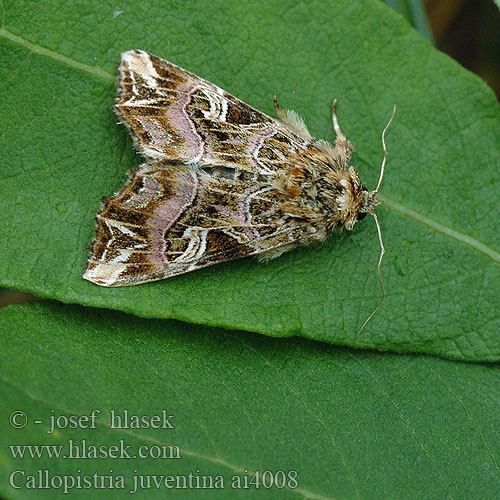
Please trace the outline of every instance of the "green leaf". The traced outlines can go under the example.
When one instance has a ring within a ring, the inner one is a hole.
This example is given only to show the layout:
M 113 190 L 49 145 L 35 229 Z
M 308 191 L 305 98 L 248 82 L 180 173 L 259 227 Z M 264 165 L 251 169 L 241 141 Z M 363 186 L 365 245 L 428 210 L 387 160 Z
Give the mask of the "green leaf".
M 46 469 L 53 475 L 110 474 L 123 475 L 130 489 L 135 468 L 142 475 L 186 475 L 199 469 L 201 475 L 224 475 L 227 487 L 223 490 L 168 490 L 164 487 L 143 490 L 130 497 L 148 499 L 182 498 L 199 499 L 371 499 L 496 499 L 500 488 L 500 366 L 464 364 L 425 356 L 389 354 L 348 350 L 302 339 L 274 339 L 249 333 L 232 334 L 226 331 L 168 321 L 151 320 L 56 303 L 11 306 L 0 311 L 1 417 L 2 421 L 0 495 L 10 499 L 55 498 L 54 490 L 12 489 L 7 482 L 12 471 L 21 470 L 27 475 Z M 69 439 L 75 444 L 85 438 L 87 445 L 112 446 L 122 440 L 132 456 L 140 447 L 179 446 L 179 452 L 166 448 L 166 457 L 181 455 L 182 459 L 13 459 L 8 445 L 38 444 L 63 445 L 63 453 L 69 453 Z M 251 476 L 256 471 L 298 471 L 298 489 L 230 489 L 231 476 L 243 475 L 246 468 Z M 118 415 L 159 415 L 164 408 L 173 428 L 110 429 L 110 412 L 113 408 Z M 50 417 L 62 415 L 60 422 L 90 414 L 94 409 L 101 410 L 94 428 L 60 428 L 50 434 Z M 119 489 L 71 490 L 71 498 L 127 499 L 129 494 Z M 14 411 L 25 411 L 29 423 L 20 430 L 6 424 Z M 20 473 L 13 476 L 18 487 L 26 482 Z
M 366 0 L 312 1 L 216 1 L 158 3 L 123 1 L 118 8 L 98 1 L 38 2 L 3 0 L 3 25 L 0 29 L 1 134 L 0 207 L 5 223 L 0 230 L 0 284 L 62 301 L 122 310 L 146 317 L 169 318 L 259 332 L 274 336 L 300 335 L 332 343 L 385 350 L 427 352 L 458 359 L 500 360 L 500 264 L 498 220 L 500 121 L 499 104 L 486 84 L 434 49 L 399 16 L 379 2 Z M 111 109 L 114 97 L 113 79 L 120 51 L 140 47 L 166 58 L 214 82 L 258 108 L 272 115 L 272 93 L 277 93 L 283 106 L 300 111 L 316 136 L 332 139 L 331 100 L 337 97 L 340 123 L 357 149 L 355 160 L 364 184 L 372 188 L 377 182 L 382 154 L 380 136 L 395 102 L 399 109 L 387 138 L 389 158 L 378 210 L 387 251 L 382 272 L 389 297 L 362 333 L 355 333 L 381 297 L 376 272 L 379 247 L 374 222 L 368 218 L 351 233 L 334 236 L 323 246 L 296 250 L 264 266 L 249 258 L 150 284 L 124 289 L 103 289 L 81 279 L 100 198 L 116 191 L 126 179 L 126 172 L 140 162 L 123 127 L 117 125 Z

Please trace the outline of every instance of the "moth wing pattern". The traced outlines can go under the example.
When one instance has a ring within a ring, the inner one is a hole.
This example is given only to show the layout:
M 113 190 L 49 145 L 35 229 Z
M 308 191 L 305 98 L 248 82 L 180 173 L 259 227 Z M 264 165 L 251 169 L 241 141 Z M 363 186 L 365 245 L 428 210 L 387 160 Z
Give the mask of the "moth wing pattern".
M 300 225 L 284 225 L 276 229 L 275 203 L 269 186 L 256 185 L 248 193 L 248 185 L 231 179 L 217 179 L 211 176 L 183 166 L 173 166 L 167 169 L 159 165 L 144 163 L 130 173 L 129 179 L 118 193 L 104 200 L 97 217 L 97 236 L 91 245 L 91 255 L 84 278 L 104 286 L 116 286 L 131 285 L 163 279 L 217 263 L 271 250 L 285 249 L 294 243 L 301 231 Z
M 147 162 L 130 172 L 128 181 L 113 197 L 105 198 L 96 217 L 97 228 L 84 278 L 103 286 L 120 286 L 137 284 L 166 278 L 213 264 L 249 255 L 265 253 L 274 257 L 296 245 L 307 225 L 300 217 L 284 220 L 282 207 L 276 202 L 283 198 L 283 188 L 275 185 L 276 174 L 288 174 L 290 156 L 303 154 L 312 142 L 306 134 L 301 135 L 212 84 L 164 60 L 143 51 L 134 50 L 122 54 L 116 112 L 129 129 L 137 148 L 146 158 Z
M 239 170 L 267 173 L 286 166 L 286 159 L 289 155 L 306 149 L 310 141 L 309 137 L 302 137 L 278 121 L 257 110 L 213 84 L 163 59 L 140 50 L 133 50 L 122 54 L 118 92 L 115 109 L 121 121 L 126 125 L 134 140 L 136 148 L 148 159 L 164 163 L 179 161 L 183 163 L 233 167 Z

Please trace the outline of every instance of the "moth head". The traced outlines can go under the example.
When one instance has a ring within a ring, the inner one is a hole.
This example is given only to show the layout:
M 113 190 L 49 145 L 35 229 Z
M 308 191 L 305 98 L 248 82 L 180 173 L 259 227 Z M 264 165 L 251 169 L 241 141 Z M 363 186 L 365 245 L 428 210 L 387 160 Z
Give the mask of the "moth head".
M 362 220 L 368 214 L 373 214 L 374 209 L 379 203 L 375 198 L 377 191 L 369 192 L 361 183 L 358 175 L 354 167 L 350 167 L 344 176 L 338 182 L 340 189 L 336 197 L 336 201 L 340 218 L 344 227 L 349 230 L 352 230 L 357 221 Z
M 381 203 L 376 200 L 376 196 L 381 186 L 384 175 L 385 166 L 388 155 L 385 142 L 385 134 L 393 119 L 397 107 L 394 105 L 392 116 L 382 132 L 382 142 L 384 154 L 383 160 L 381 166 L 379 180 L 376 188 L 371 192 L 361 185 L 358 174 L 353 167 L 349 167 L 344 178 L 340 179 L 339 183 L 342 188 L 337 200 L 341 217 L 343 224 L 346 229 L 352 230 L 356 222 L 364 218 L 368 214 L 373 216 L 377 225 L 377 229 L 381 238 L 379 225 L 377 217 L 373 210 Z M 383 248 L 382 241 L 380 246 Z
M 368 189 L 361 185 L 361 190 L 360 194 L 361 198 L 361 202 L 357 216 L 357 222 L 365 218 L 367 214 L 373 214 L 374 209 L 381 203 L 376 200 L 377 191 L 368 191 Z

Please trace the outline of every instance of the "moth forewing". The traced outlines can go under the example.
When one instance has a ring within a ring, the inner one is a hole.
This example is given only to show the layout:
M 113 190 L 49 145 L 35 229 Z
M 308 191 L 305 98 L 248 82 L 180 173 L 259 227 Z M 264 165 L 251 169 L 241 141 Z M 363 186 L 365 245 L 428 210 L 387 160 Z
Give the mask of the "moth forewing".
M 353 148 L 338 124 L 335 100 L 333 107 L 333 123 L 336 136 L 335 145 L 313 138 L 304 122 L 295 112 L 281 109 L 275 101 L 279 121 L 262 113 L 213 84 L 160 58 L 140 50 L 133 50 L 122 54 L 115 111 L 132 135 L 137 149 L 144 155 L 146 162 L 130 173 L 127 182 L 114 196 L 104 199 L 96 218 L 97 226 L 84 278 L 103 286 L 126 286 L 162 279 L 221 262 L 251 255 L 263 260 L 276 257 L 297 246 L 324 240 L 335 229 L 351 229 L 367 213 L 373 213 L 377 189 L 369 193 L 362 185 L 356 170 L 349 164 Z

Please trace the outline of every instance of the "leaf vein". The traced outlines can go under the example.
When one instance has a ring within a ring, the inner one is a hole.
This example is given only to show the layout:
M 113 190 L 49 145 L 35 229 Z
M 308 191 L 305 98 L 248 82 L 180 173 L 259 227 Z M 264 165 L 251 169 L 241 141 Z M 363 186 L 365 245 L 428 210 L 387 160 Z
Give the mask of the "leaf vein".
M 472 247 L 488 256 L 495 262 L 500 263 L 500 253 L 496 251 L 487 245 L 467 235 L 441 224 L 393 200 L 381 194 L 377 197 L 390 208 L 419 222 L 426 225 L 435 230 L 451 238 L 453 238 Z
M 32 43 L 19 36 L 12 33 L 2 26 L 0 29 L 0 36 L 25 47 L 29 50 L 40 55 L 50 57 L 58 61 L 66 64 L 74 68 L 88 72 L 106 80 L 114 81 L 115 79 L 112 75 L 101 68 L 97 67 L 93 67 L 75 60 L 51 50 L 41 46 Z

